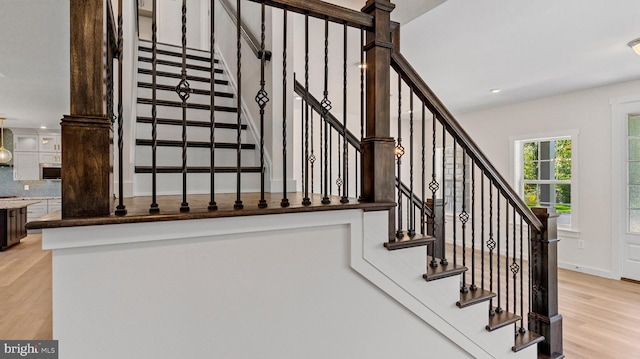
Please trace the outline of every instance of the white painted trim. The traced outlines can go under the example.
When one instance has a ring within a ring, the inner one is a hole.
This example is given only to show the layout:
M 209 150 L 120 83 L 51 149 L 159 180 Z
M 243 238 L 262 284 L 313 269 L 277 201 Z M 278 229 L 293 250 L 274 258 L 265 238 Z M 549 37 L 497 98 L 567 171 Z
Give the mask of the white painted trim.
M 614 279 L 619 279 L 621 278 L 612 271 L 608 271 L 604 270 L 566 262 L 558 262 L 558 267 L 561 268 L 578 272 L 591 275 L 607 278 Z
M 611 141 L 612 145 L 611 172 L 612 185 L 611 190 L 611 223 L 612 231 L 611 236 L 612 248 L 611 261 L 613 278 L 620 279 L 623 274 L 623 262 L 624 252 L 622 247 L 624 234 L 623 227 L 626 214 L 622 208 L 621 199 L 625 190 L 625 178 L 619 174 L 625 173 L 624 161 L 620 159 L 619 154 L 624 152 L 626 141 L 626 117 L 628 113 L 635 112 L 632 108 L 638 108 L 640 105 L 640 94 L 610 98 L 611 112 Z

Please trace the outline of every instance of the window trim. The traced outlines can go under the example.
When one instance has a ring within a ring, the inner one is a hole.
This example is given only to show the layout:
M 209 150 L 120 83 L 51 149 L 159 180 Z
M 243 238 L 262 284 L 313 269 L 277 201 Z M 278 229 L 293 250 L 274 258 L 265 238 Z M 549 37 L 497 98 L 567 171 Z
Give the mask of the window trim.
M 579 130 L 574 129 L 569 130 L 511 136 L 509 137 L 510 143 L 510 154 L 511 158 L 510 165 L 510 171 L 512 174 L 512 186 L 523 199 L 524 192 L 523 187 L 524 180 L 522 174 L 523 168 L 523 164 L 521 159 L 523 154 L 523 143 L 531 141 L 541 141 L 565 138 L 571 139 L 572 152 L 571 163 L 571 204 L 572 208 L 571 217 L 571 225 L 569 226 L 559 224 L 557 228 L 568 231 L 579 232 L 579 185 Z

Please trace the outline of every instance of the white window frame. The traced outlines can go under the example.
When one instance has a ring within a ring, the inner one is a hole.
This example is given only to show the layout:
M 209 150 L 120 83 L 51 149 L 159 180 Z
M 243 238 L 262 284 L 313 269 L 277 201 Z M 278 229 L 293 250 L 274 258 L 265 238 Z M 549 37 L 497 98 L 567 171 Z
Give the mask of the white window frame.
M 567 232 L 575 232 L 576 236 L 579 231 L 579 195 L 579 130 L 574 129 L 570 130 L 533 134 L 514 136 L 510 137 L 511 151 L 511 172 L 513 175 L 513 186 L 522 199 L 524 195 L 523 162 L 522 160 L 523 152 L 523 143 L 528 142 L 552 140 L 566 138 L 571 140 L 572 151 L 571 164 L 571 225 L 566 225 L 559 224 L 558 228 Z

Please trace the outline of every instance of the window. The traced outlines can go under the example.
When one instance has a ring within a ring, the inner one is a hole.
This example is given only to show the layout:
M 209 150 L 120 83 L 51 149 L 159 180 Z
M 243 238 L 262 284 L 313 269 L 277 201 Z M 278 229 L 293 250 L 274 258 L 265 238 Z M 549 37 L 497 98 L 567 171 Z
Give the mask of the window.
M 554 207 L 559 215 L 558 226 L 572 228 L 572 216 L 574 212 L 572 197 L 573 187 L 573 168 L 574 148 L 571 135 L 553 138 L 531 139 L 516 141 L 517 175 L 519 190 L 528 206 Z

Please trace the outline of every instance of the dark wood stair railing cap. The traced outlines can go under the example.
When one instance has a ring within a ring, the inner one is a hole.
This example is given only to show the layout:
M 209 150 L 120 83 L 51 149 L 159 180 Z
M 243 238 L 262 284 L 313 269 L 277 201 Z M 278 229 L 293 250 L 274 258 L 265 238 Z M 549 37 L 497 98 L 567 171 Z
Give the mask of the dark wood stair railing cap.
M 342 24 L 346 22 L 351 27 L 370 29 L 374 27 L 374 20 L 373 16 L 341 6 L 317 0 L 249 0 L 258 3 L 263 3 L 268 6 L 286 9 L 289 11 L 304 14 L 308 14 L 309 16 L 324 20 L 326 18 L 330 21 Z

